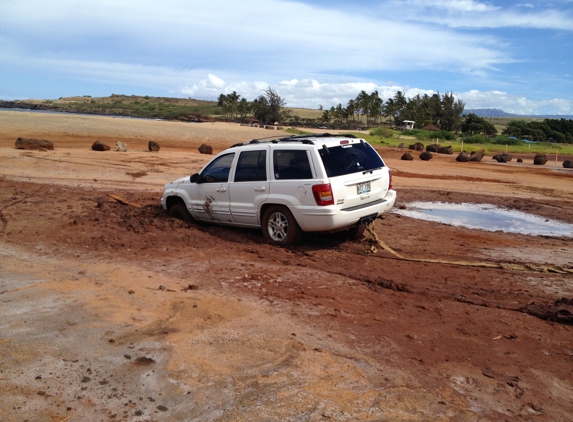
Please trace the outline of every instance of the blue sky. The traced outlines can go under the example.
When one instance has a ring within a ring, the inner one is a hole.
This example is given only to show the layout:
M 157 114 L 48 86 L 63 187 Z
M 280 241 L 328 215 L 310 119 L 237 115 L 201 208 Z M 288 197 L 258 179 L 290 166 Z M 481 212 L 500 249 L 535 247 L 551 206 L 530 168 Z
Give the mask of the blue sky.
M 32 98 L 47 99 L 77 95 L 106 96 L 113 94 L 186 97 L 214 100 L 220 94 L 235 91 L 248 100 L 256 98 L 268 86 L 273 87 L 293 107 L 326 108 L 356 97 L 361 90 L 378 92 L 385 100 L 400 89 L 408 95 L 452 92 L 466 103 L 466 108 L 497 108 L 520 114 L 573 114 L 573 0 L 488 1 L 468 0 L 371 0 L 337 1 L 316 0 L 296 1 L 270 0 L 161 0 L 81 0 L 0 0 L 0 98 L 7 100 Z

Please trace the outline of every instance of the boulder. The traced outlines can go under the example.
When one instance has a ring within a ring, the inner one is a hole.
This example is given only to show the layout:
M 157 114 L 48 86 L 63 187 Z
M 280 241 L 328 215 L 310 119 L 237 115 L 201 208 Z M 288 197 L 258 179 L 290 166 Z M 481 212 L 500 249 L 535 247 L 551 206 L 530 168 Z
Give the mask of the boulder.
M 426 146 L 426 151 L 430 152 L 434 152 L 437 153 L 440 147 L 440 145 L 438 144 L 431 144 Z
M 154 141 L 149 141 L 148 146 L 149 151 L 156 152 L 160 150 L 160 145 L 158 142 Z
M 476 151 L 472 151 L 470 155 L 469 161 L 478 162 L 480 162 L 483 158 L 485 152 L 484 149 L 483 149 Z
M 421 153 L 419 157 L 421 160 L 428 161 L 432 159 L 433 157 L 434 156 L 430 153 L 431 152 L 425 151 Z
M 545 154 L 536 154 L 534 158 L 534 160 L 533 164 L 536 165 L 542 165 L 546 164 L 547 160 L 547 158 Z
M 398 148 L 404 149 L 405 147 L 406 149 L 406 144 L 404 143 L 400 143 L 398 146 Z
M 401 160 L 406 160 L 410 161 L 413 160 L 413 156 L 410 153 L 406 152 L 401 156 Z
M 457 162 L 469 162 L 470 158 L 468 154 L 465 152 L 460 152 L 456 159 Z
M 445 147 L 441 147 L 438 149 L 438 153 L 443 154 L 447 154 L 451 155 L 453 154 L 453 150 L 452 146 L 449 146 Z
M 212 147 L 204 143 L 198 148 L 198 151 L 202 154 L 207 154 L 212 155 L 213 151 Z
M 116 151 L 125 152 L 127 151 L 127 144 L 123 142 L 119 141 L 117 141 L 116 146 Z
M 108 151 L 112 148 L 108 145 L 103 143 L 99 140 L 97 140 L 92 144 L 91 149 L 95 151 Z
M 15 143 L 15 148 L 19 149 L 32 150 L 53 150 L 54 146 L 53 142 L 46 140 L 30 139 L 19 137 Z
M 492 157 L 492 158 L 501 163 L 505 163 L 510 161 L 512 160 L 512 156 L 511 155 L 506 153 L 501 153 L 503 154 L 497 154 Z
M 419 143 L 416 143 L 408 146 L 410 150 L 420 151 L 424 151 L 424 146 L 423 144 L 418 142 Z
M 569 160 L 565 160 L 562 165 L 563 165 L 563 168 L 568 168 L 572 169 L 573 167 L 573 161 Z
M 522 163 L 523 161 L 523 159 L 522 158 L 518 158 L 517 161 L 518 163 Z

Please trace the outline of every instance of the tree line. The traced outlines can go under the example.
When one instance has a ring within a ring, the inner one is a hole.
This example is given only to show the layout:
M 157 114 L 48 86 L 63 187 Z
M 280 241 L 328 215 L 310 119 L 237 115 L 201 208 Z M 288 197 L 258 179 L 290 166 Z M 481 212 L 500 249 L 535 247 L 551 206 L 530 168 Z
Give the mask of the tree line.
M 559 119 L 545 119 L 541 121 L 533 121 L 527 122 L 520 120 L 514 120 L 509 123 L 502 133 L 509 136 L 513 136 L 520 139 L 527 139 L 538 142 L 542 142 L 549 141 L 559 143 L 573 143 L 573 120 Z
M 377 126 L 389 120 L 391 125 L 397 128 L 401 127 L 405 120 L 414 121 L 418 129 L 432 124 L 441 130 L 456 132 L 460 130 L 465 103 L 455 99 L 452 93 L 427 95 L 417 95 L 412 98 L 407 98 L 402 91 L 397 91 L 395 95 L 385 101 L 380 97 L 377 90 L 369 94 L 363 90 L 353 99 L 349 100 L 346 106 L 339 104 L 324 111 L 320 119 L 323 124 L 342 129 L 355 129 L 361 127 L 369 128 Z M 227 119 L 234 120 L 238 118 L 243 120 L 251 116 L 263 123 L 285 123 L 290 117 L 290 110 L 285 107 L 286 102 L 273 88 L 269 87 L 258 98 L 250 102 L 235 92 L 219 95 L 217 104 L 222 110 Z
M 231 120 L 238 118 L 245 120 L 248 116 L 252 116 L 262 123 L 284 123 L 290 116 L 290 109 L 286 108 L 286 100 L 279 96 L 278 93 L 269 86 L 261 96 L 250 102 L 245 98 L 241 98 L 241 96 L 234 91 L 229 94 L 219 94 L 217 105 L 222 108 L 225 117 Z
M 369 128 L 381 124 L 383 117 L 390 120 L 391 124 L 396 128 L 402 127 L 405 120 L 415 121 L 415 128 L 422 128 L 431 124 L 444 131 L 458 132 L 462 123 L 462 116 L 465 106 L 463 101 L 455 99 L 452 93 L 427 95 L 417 95 L 411 98 L 407 98 L 402 91 L 397 91 L 394 96 L 384 101 L 380 97 L 377 90 L 369 94 L 362 90 L 355 99 L 350 99 L 345 107 L 340 104 L 324 111 L 320 121 L 327 124 L 331 123 L 340 128 L 356 128 L 364 125 Z
M 416 130 L 432 125 L 444 132 L 461 133 L 467 136 L 478 135 L 492 137 L 497 134 L 497 130 L 491 122 L 472 113 L 464 115 L 465 103 L 461 100 L 455 99 L 452 93 L 426 95 L 418 95 L 408 99 L 402 91 L 397 91 L 394 96 L 384 101 L 376 90 L 369 94 L 363 90 L 344 106 L 340 103 L 323 112 L 318 122 L 333 128 L 344 129 L 370 128 L 388 124 L 398 129 L 404 128 L 404 121 L 414 121 Z M 269 86 L 260 96 L 251 102 L 234 91 L 229 94 L 219 94 L 217 106 L 221 107 L 226 118 L 232 120 L 239 118 L 243 120 L 251 116 L 263 123 L 272 123 L 288 124 L 292 114 L 286 106 L 286 101 L 274 90 Z M 541 142 L 548 141 L 573 143 L 573 120 L 559 119 L 546 119 L 538 121 L 511 120 L 501 135 Z M 296 115 L 293 120 L 298 121 Z

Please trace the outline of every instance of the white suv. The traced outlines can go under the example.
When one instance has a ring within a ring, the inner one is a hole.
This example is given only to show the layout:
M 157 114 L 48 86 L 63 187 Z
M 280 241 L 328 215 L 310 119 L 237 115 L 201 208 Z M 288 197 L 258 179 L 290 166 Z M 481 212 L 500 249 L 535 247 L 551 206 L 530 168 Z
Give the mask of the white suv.
M 392 175 L 377 152 L 365 140 L 349 135 L 316 134 L 295 136 L 270 140 L 258 140 L 234 145 L 216 156 L 199 172 L 166 184 L 161 202 L 170 215 L 189 222 L 197 220 L 235 226 L 261 228 L 265 239 L 270 243 L 287 246 L 297 241 L 304 232 L 331 232 L 347 230 L 351 238 L 360 237 L 369 223 L 392 208 L 397 194 L 392 188 Z

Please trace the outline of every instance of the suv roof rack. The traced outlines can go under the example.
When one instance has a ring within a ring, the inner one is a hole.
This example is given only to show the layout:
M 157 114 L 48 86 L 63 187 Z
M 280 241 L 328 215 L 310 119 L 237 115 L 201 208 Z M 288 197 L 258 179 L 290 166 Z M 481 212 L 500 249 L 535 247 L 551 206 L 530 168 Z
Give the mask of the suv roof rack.
M 305 144 L 309 144 L 314 145 L 314 142 L 310 138 L 320 138 L 337 137 L 354 138 L 358 138 L 354 135 L 350 134 L 341 134 L 319 133 L 314 134 L 292 135 L 288 137 L 273 136 L 262 138 L 252 140 L 248 142 L 243 142 L 234 144 L 230 148 L 241 146 L 249 144 L 267 143 L 292 142 L 299 142 Z
M 287 138 L 282 138 L 285 139 L 297 139 L 310 138 L 317 137 L 315 138 L 334 137 L 341 137 L 352 138 L 356 138 L 356 136 L 351 134 L 339 134 L 321 133 L 317 133 L 315 134 L 314 134 L 293 135 Z

